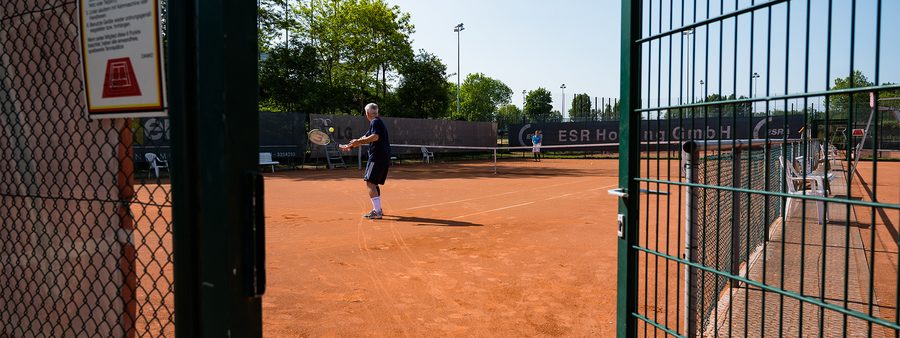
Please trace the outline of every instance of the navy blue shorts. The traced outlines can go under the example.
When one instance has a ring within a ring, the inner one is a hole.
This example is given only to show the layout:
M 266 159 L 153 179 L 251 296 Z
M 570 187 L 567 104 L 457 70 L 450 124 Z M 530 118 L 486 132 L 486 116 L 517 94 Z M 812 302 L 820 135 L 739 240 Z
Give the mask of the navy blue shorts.
M 390 163 L 386 161 L 382 163 L 377 161 L 368 161 L 364 177 L 365 181 L 378 185 L 383 185 L 386 180 L 389 168 Z

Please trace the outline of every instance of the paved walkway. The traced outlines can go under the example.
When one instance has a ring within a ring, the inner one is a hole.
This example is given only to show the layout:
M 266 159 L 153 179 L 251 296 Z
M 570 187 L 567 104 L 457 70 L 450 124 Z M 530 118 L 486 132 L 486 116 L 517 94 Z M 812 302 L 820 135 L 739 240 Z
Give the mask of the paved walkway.
M 864 313 L 869 313 L 868 285 L 870 277 L 859 224 L 853 207 L 849 213 L 845 204 L 828 203 L 829 222 L 825 227 L 817 223 L 816 202 L 806 202 L 805 222 L 796 212 L 783 223 L 778 218 L 770 230 L 770 241 L 758 251 L 757 259 L 750 266 L 749 279 L 821 300 L 822 292 L 826 302 Z M 822 311 L 820 307 L 772 292 L 765 292 L 756 287 L 741 285 L 724 289 L 713 323 L 719 323 L 703 328 L 704 336 L 735 337 L 819 337 L 870 337 L 866 321 L 849 316 L 845 319 L 843 314 L 829 310 Z M 846 196 L 846 180 L 844 171 L 837 171 L 832 184 L 831 196 Z M 893 337 L 893 333 L 876 324 L 872 326 L 871 337 Z M 879 317 L 881 308 L 876 304 L 872 310 L 872 316 Z M 861 196 L 862 192 L 854 183 L 853 196 Z

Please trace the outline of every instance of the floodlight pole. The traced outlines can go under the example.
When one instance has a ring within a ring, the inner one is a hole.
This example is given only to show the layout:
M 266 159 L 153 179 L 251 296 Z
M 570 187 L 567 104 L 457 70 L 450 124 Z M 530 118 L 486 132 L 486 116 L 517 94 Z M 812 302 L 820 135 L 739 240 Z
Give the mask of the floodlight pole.
M 750 96 L 753 97 L 759 96 L 758 91 L 758 78 L 761 76 L 756 72 L 754 72 L 751 77 L 752 77 L 754 81 L 754 84 L 753 95 Z M 755 107 L 756 103 L 754 100 L 753 106 L 754 113 L 755 111 Z
M 464 30 L 463 23 L 460 23 L 454 27 L 454 32 L 458 33 L 457 34 L 458 40 L 458 55 L 457 88 L 457 117 L 460 113 L 460 80 L 461 76 L 460 67 L 460 32 Z
M 563 83 L 560 88 L 561 88 L 562 92 L 562 108 L 561 115 L 565 116 L 565 95 L 564 90 L 566 87 L 565 83 L 564 85 Z
M 690 48 L 691 35 L 693 34 L 693 29 L 690 29 L 683 32 L 682 31 L 683 35 L 687 37 L 688 41 L 687 46 L 687 70 L 688 84 L 691 86 L 687 90 L 691 98 L 690 103 L 694 103 L 694 99 L 695 93 L 691 92 L 693 85 L 691 78 L 690 67 L 691 63 Z
M 523 104 L 522 113 L 521 115 L 523 123 L 524 123 L 525 115 L 526 117 L 525 109 L 527 102 L 527 92 L 524 88 L 522 92 L 523 96 Z

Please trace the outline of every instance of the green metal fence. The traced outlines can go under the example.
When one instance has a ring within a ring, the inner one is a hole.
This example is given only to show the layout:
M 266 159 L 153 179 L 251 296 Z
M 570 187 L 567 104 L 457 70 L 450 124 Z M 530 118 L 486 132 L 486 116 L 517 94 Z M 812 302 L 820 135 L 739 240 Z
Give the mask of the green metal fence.
M 649 336 L 772 336 L 839 336 L 900 337 L 898 262 L 900 258 L 900 162 L 888 160 L 895 152 L 883 131 L 898 124 L 892 98 L 900 96 L 900 69 L 896 65 L 898 26 L 893 20 L 900 12 L 900 3 L 881 1 L 827 0 L 711 1 L 646 0 L 622 2 L 621 137 L 620 178 L 618 336 Z M 788 117 L 803 119 L 803 128 L 788 127 Z M 649 141 L 640 137 L 645 134 L 659 135 L 661 130 L 668 136 Z M 686 126 L 683 131 L 670 132 L 668 125 Z M 739 125 L 736 120 L 749 117 L 751 124 Z M 843 134 L 837 135 L 833 126 L 844 126 Z M 733 129 L 723 127 L 730 119 Z

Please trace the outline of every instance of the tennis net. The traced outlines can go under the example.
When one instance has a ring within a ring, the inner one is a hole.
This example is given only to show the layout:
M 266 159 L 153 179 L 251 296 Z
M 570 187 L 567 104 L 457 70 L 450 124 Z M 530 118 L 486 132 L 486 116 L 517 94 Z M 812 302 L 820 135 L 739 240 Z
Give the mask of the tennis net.
M 391 144 L 392 150 L 396 162 L 436 163 L 465 166 L 487 169 L 499 174 L 505 167 L 514 167 L 516 163 L 531 161 L 535 158 L 532 147 L 489 147 L 405 144 Z M 600 144 L 550 145 L 540 147 L 540 159 L 591 159 L 618 158 L 618 143 L 604 143 Z

